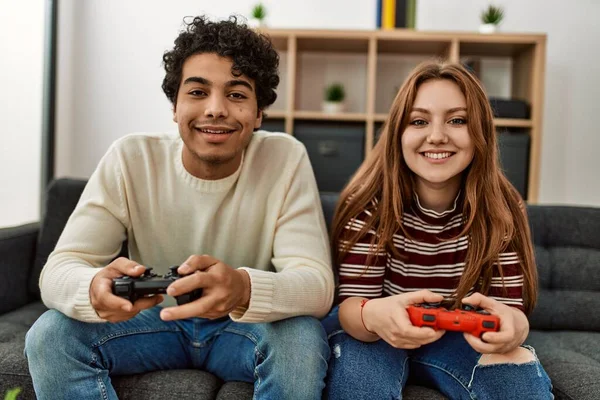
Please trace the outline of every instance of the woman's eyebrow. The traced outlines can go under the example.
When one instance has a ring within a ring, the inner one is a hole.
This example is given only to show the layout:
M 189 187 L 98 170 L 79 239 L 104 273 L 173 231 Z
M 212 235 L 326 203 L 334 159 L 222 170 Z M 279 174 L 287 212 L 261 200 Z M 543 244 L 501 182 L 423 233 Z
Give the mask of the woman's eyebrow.
M 454 107 L 454 108 L 447 109 L 445 113 L 448 114 L 454 113 L 458 111 L 467 111 L 467 108 L 465 107 Z M 431 114 L 431 112 L 427 109 L 417 107 L 413 107 L 415 108 L 412 108 L 411 112 L 420 112 L 426 114 Z

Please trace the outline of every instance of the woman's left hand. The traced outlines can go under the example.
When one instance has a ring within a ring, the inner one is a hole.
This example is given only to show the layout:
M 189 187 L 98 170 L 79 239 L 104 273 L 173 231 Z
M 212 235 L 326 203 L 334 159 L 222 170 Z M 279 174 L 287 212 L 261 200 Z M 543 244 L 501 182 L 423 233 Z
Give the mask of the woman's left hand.
M 516 308 L 508 306 L 496 300 L 490 298 L 479 293 L 475 293 L 470 296 L 466 297 L 462 300 L 463 303 L 478 307 L 500 318 L 500 328 L 498 332 L 486 332 L 479 338 L 464 332 L 464 337 L 474 350 L 482 354 L 497 353 L 506 353 L 516 348 L 522 344 L 528 336 L 529 330 L 529 323 L 527 318 L 523 312 Z

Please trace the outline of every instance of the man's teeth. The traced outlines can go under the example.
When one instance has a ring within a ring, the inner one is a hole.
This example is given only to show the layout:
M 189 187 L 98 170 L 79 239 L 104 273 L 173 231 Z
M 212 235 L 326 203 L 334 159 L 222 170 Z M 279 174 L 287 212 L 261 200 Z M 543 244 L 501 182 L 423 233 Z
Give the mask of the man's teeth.
M 439 153 L 432 153 L 426 152 L 425 154 L 424 152 L 425 157 L 433 159 L 442 159 L 450 157 L 453 154 L 449 152 Z
M 213 130 L 200 128 L 199 130 L 204 133 L 219 134 L 225 133 L 229 133 L 232 131 L 230 130 Z

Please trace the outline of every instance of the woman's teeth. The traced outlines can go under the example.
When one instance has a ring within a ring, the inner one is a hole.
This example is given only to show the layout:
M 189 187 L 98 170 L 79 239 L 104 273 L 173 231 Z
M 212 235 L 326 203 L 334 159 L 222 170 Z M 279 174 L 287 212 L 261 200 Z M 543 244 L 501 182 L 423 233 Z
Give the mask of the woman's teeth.
M 424 154 L 425 157 L 433 159 L 442 159 L 450 157 L 453 154 L 449 152 L 438 153 L 434 153 L 426 152 Z

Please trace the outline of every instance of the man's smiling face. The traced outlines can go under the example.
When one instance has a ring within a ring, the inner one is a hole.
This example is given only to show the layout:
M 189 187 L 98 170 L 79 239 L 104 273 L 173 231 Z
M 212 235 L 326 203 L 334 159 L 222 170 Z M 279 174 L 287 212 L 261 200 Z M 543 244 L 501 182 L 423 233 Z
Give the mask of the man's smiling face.
M 174 121 L 178 124 L 179 132 L 184 143 L 183 162 L 186 170 L 195 176 L 205 179 L 221 179 L 234 173 L 240 165 L 243 152 L 251 140 L 254 130 L 260 127 L 262 120 L 262 113 L 258 108 L 254 81 L 244 75 L 235 76 L 232 72 L 232 60 L 213 53 L 201 53 L 189 57 L 183 64 L 181 81 L 174 109 Z

